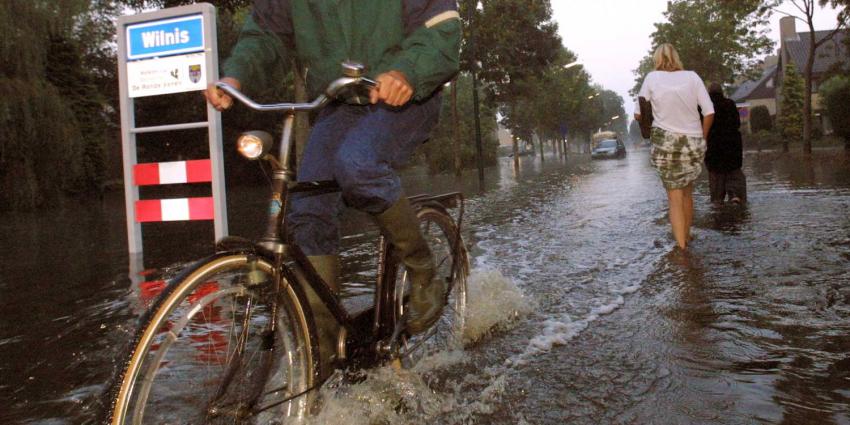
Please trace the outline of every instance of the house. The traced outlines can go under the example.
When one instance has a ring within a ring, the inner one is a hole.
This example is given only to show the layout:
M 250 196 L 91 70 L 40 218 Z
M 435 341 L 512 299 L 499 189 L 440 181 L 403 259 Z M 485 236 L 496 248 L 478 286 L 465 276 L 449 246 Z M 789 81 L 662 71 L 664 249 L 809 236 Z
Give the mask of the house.
M 778 56 L 770 56 L 766 58 L 762 67 L 762 74 L 758 79 L 742 82 L 732 94 L 730 98 L 736 102 L 742 118 L 742 126 L 745 131 L 750 132 L 749 114 L 752 109 L 759 106 L 765 106 L 772 117 L 776 115 L 777 110 L 776 91 L 776 77 L 778 62 Z
M 749 130 L 749 112 L 757 106 L 765 106 L 773 117 L 781 113 L 781 86 L 784 70 L 789 64 L 793 64 L 801 75 L 804 71 L 810 48 L 811 32 L 797 32 L 795 18 L 790 16 L 780 18 L 780 45 L 776 56 L 770 56 L 765 59 L 762 75 L 758 79 L 742 82 L 730 97 L 738 104 L 742 119 L 742 128 Z M 846 30 L 837 34 L 831 39 L 817 48 L 813 70 L 813 85 L 812 108 L 815 117 L 813 125 L 826 133 L 830 133 L 831 127 L 826 116 L 822 115 L 818 87 L 824 77 L 828 78 L 836 67 L 850 68 L 850 54 L 847 43 L 850 38 Z M 829 35 L 833 30 L 814 31 L 815 40 L 820 40 Z
M 819 85 L 824 79 L 831 77 L 831 72 L 837 68 L 850 69 L 850 54 L 847 43 L 849 37 L 847 31 L 840 31 L 834 35 L 832 39 L 821 45 L 816 51 L 814 65 L 812 71 L 812 109 L 814 116 L 813 125 L 828 134 L 832 128 L 827 118 L 821 113 L 822 109 L 818 92 Z M 818 42 L 832 33 L 832 29 L 812 32 L 796 32 L 796 21 L 794 17 L 787 16 L 780 19 L 780 36 L 779 61 L 776 72 L 776 81 L 780 82 L 776 95 L 778 109 L 777 113 L 781 114 L 781 83 L 784 71 L 789 64 L 793 64 L 801 75 L 804 74 L 810 50 L 810 45 L 813 35 Z

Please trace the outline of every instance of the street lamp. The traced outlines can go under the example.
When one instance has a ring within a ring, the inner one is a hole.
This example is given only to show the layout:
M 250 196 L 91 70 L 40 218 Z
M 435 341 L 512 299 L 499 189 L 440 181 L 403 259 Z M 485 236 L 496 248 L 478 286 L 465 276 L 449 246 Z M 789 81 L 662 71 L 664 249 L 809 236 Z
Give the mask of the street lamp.
M 572 62 L 567 64 L 563 66 L 563 69 L 568 69 L 577 66 L 581 66 L 582 64 L 578 61 L 574 61 Z
M 596 94 L 591 95 L 586 98 L 589 100 L 590 100 L 598 96 L 599 96 L 600 93 L 596 93 Z

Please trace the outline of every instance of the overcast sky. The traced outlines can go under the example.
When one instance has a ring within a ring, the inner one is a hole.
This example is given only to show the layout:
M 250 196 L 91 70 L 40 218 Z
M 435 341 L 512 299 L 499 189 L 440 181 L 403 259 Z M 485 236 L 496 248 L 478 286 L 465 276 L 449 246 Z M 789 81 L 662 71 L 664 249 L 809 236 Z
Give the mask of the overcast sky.
M 578 0 L 552 0 L 554 19 L 558 22 L 560 34 L 566 47 L 577 54 L 580 61 L 591 75 L 594 82 L 623 96 L 627 113 L 632 116 L 634 100 L 630 98 L 628 92 L 634 84 L 634 76 L 632 72 L 637 66 L 641 58 L 647 54 L 651 44 L 650 35 L 654 30 L 653 24 L 662 21 L 667 0 L 594 0 L 590 1 Z M 834 28 L 836 12 L 832 9 L 818 10 L 815 22 L 816 30 Z M 774 14 L 771 25 L 771 37 L 778 42 L 780 14 Z M 781 10 L 792 11 L 794 6 L 786 5 Z M 801 32 L 805 30 L 803 25 L 798 22 L 797 29 Z

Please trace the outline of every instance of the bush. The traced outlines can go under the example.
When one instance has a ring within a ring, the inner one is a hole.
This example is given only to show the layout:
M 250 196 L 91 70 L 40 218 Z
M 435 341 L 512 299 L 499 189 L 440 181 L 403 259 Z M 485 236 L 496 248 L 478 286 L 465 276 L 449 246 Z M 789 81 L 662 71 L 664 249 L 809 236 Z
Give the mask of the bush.
M 763 130 L 770 131 L 773 129 L 773 120 L 767 107 L 762 105 L 753 108 L 751 112 L 751 129 L 753 133 L 756 133 Z
M 750 134 L 744 134 L 743 139 L 744 149 L 771 149 L 779 146 L 782 142 L 782 135 L 776 131 L 761 130 Z
M 846 143 L 846 147 L 850 150 L 850 105 L 850 78 L 843 76 L 836 76 L 826 81 L 821 85 L 820 90 L 827 115 L 829 118 L 836 136 L 843 138 Z

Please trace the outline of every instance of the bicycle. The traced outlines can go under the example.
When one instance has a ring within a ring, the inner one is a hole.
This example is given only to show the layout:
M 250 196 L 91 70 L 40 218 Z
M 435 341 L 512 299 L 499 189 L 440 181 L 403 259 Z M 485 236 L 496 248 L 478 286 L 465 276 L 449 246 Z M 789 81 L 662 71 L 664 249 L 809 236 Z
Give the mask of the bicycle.
M 285 236 L 287 195 L 299 192 L 318 194 L 340 190 L 334 182 L 295 182 L 291 162 L 293 155 L 292 132 L 295 112 L 319 110 L 349 88 L 375 86 L 375 82 L 363 76 L 364 66 L 354 63 L 343 63 L 343 76 L 330 84 L 325 93 L 308 103 L 258 104 L 231 86 L 219 82 L 218 87 L 255 111 L 284 111 L 284 124 L 277 158 L 268 153 L 273 143 L 269 133 L 247 132 L 239 140 L 240 153 L 250 158 L 264 159 L 272 166 L 273 174 L 267 230 L 257 242 L 232 236 L 217 242 L 216 253 L 191 265 L 174 278 L 143 317 L 124 368 L 115 379 L 109 423 L 299 423 L 309 416 L 316 400 L 315 391 L 328 374 L 319 358 L 318 334 L 308 293 L 312 293 L 340 324 L 335 346 L 339 366 L 369 367 L 395 361 L 409 367 L 429 352 L 462 347 L 469 263 L 460 232 L 464 210 L 464 197 L 458 192 L 434 196 L 421 195 L 410 198 L 436 260 L 438 277 L 448 283 L 445 308 L 437 323 L 421 335 L 408 335 L 403 326 L 408 287 L 404 266 L 394 255 L 394 248 L 381 235 L 378 252 L 378 270 L 372 308 L 351 316 L 297 246 Z M 456 221 L 448 212 L 455 207 L 458 211 Z

